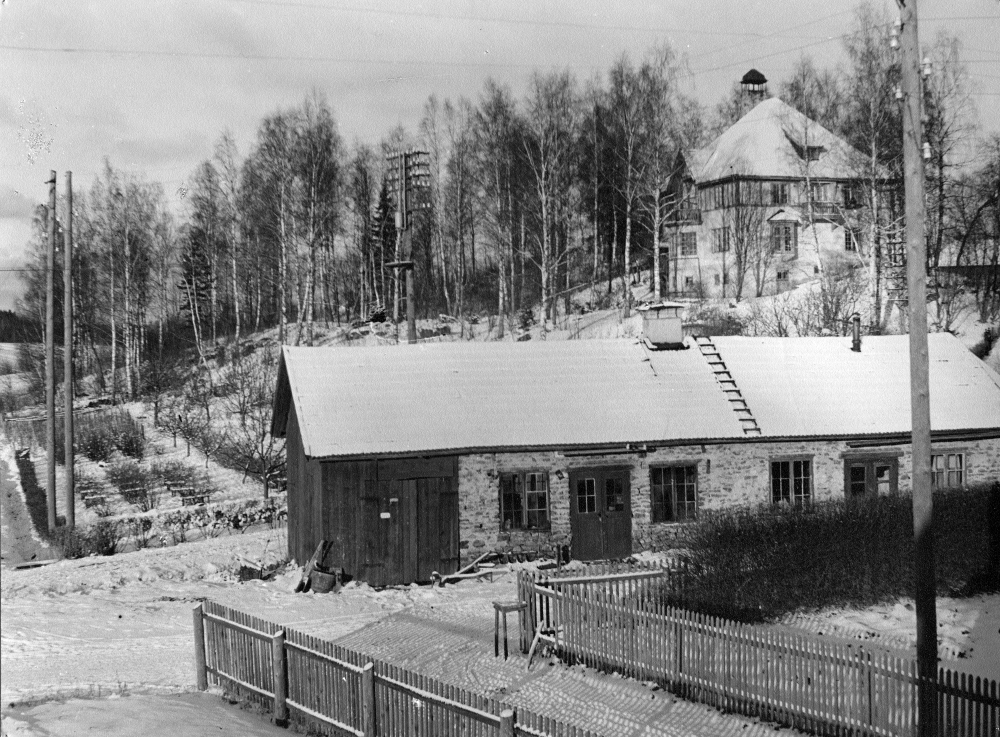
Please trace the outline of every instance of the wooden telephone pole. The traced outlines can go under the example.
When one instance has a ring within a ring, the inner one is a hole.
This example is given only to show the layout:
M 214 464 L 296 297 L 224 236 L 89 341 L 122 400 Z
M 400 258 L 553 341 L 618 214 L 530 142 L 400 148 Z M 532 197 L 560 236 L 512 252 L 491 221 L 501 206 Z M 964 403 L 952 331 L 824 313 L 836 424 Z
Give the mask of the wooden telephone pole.
M 430 187 L 429 166 L 429 154 L 423 150 L 392 153 L 387 158 L 392 164 L 389 170 L 388 178 L 392 189 L 395 193 L 397 245 L 396 260 L 386 265 L 405 272 L 408 334 L 408 343 L 417 343 L 414 273 L 414 262 L 412 256 L 411 216 L 414 211 L 429 208 L 431 204 L 419 194 L 425 192 Z M 394 303 L 394 320 L 398 325 L 400 294 L 398 278 Z
M 937 649 L 932 487 L 931 482 L 931 448 L 926 286 L 925 197 L 921 108 L 922 88 L 917 20 L 917 0 L 897 0 L 900 10 L 901 76 L 907 256 L 907 280 L 910 330 L 909 335 L 910 352 L 912 481 L 915 557 L 914 564 L 918 678 L 918 733 L 920 737 L 931 737 L 937 734 Z
M 67 171 L 65 175 L 66 199 L 66 210 L 64 236 L 63 271 L 64 281 L 64 341 L 64 464 L 66 480 L 65 487 L 66 526 L 70 529 L 75 528 L 74 465 L 74 425 L 73 410 L 74 388 L 73 339 L 73 299 L 72 276 L 73 246 L 73 208 L 72 171 Z
M 46 354 L 45 371 L 46 393 L 47 486 L 47 519 L 49 532 L 54 532 L 57 525 L 56 500 L 55 415 L 54 330 L 54 280 L 56 237 L 56 173 L 53 169 L 50 173 L 49 188 L 49 206 L 48 213 L 49 237 L 46 274 L 46 319 L 45 342 Z

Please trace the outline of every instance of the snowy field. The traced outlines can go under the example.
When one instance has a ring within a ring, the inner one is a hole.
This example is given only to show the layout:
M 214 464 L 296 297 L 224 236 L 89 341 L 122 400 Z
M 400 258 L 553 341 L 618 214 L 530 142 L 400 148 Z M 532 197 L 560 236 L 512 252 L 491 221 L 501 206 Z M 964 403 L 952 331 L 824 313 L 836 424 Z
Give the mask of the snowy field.
M 32 550 L 42 559 L 49 555 L 36 535 L 24 532 L 23 496 L 8 480 L 1 495 L 4 559 L 0 572 L 0 687 L 5 732 L 12 734 L 130 734 L 136 731 L 108 731 L 107 724 L 126 725 L 137 708 L 147 717 L 142 734 L 184 734 L 155 726 L 202 710 L 207 724 L 219 705 L 233 713 L 233 720 L 212 734 L 275 734 L 265 719 L 191 694 L 195 686 L 192 639 L 192 608 L 201 600 L 210 599 L 326 639 L 340 639 L 397 613 L 454 622 L 492 617 L 491 601 L 515 599 L 515 575 L 512 570 L 490 582 L 470 581 L 444 588 L 409 586 L 376 591 L 365 585 L 350 584 L 338 594 L 294 594 L 301 569 L 289 568 L 272 581 L 238 582 L 240 560 L 278 560 L 287 546 L 285 529 L 265 529 L 107 557 L 61 561 L 35 569 L 13 570 L 7 560 L 13 546 L 25 559 Z M 1000 679 L 1000 595 L 962 599 L 939 599 L 939 632 L 944 652 L 957 657 L 963 671 Z M 912 646 L 915 624 L 912 603 L 905 601 L 861 611 L 834 610 L 790 616 L 782 626 L 796 626 L 829 636 L 860 638 L 893 645 Z M 232 493 L 247 492 L 238 474 L 228 479 Z M 226 732 L 245 717 L 258 727 Z M 12 454 L 8 446 L 0 457 L 13 469 Z M 213 469 L 220 481 L 229 473 Z

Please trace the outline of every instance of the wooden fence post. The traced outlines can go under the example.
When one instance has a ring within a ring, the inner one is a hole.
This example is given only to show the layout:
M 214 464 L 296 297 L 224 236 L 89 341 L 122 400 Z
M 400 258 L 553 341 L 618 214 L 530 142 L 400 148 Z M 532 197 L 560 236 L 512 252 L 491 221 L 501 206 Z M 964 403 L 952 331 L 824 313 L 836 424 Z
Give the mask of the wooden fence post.
M 375 702 L 374 662 L 369 662 L 363 667 L 362 678 L 363 733 L 365 737 L 374 737 L 376 725 Z
M 280 630 L 273 635 L 271 644 L 272 654 L 275 723 L 279 726 L 286 726 L 288 721 L 288 709 L 286 704 L 287 694 L 287 674 L 285 650 L 285 632 Z
M 500 724 L 499 737 L 514 737 L 515 732 L 514 727 L 515 714 L 513 710 L 509 709 L 501 710 L 500 717 Z
M 203 611 L 204 603 L 200 603 L 193 608 L 193 617 L 196 683 L 198 690 L 203 691 L 207 690 L 208 686 L 205 641 Z

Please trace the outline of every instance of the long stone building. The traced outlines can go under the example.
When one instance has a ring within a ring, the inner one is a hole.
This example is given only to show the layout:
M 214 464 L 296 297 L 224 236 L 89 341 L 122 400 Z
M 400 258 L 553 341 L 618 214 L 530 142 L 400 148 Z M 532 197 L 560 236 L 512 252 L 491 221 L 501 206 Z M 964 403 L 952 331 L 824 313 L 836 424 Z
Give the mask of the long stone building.
M 305 561 L 322 539 L 332 542 L 328 560 L 375 586 L 429 580 L 433 571 L 448 573 L 487 550 L 567 545 L 576 559 L 622 558 L 642 549 L 667 546 L 683 527 L 704 512 L 739 505 L 790 504 L 904 492 L 911 486 L 908 336 L 867 337 L 855 346 L 850 338 L 679 338 L 666 350 L 646 340 L 485 343 L 461 342 L 363 349 L 285 347 L 281 357 L 272 432 L 287 438 L 290 557 Z M 1000 377 L 949 334 L 929 335 L 934 483 L 944 487 L 1000 479 Z

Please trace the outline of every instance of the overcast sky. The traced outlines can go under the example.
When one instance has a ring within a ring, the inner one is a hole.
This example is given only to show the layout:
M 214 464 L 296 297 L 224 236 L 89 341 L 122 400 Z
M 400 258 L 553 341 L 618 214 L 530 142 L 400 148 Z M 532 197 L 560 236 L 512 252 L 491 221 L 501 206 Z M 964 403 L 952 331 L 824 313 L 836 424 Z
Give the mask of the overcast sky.
M 62 174 L 72 169 L 77 188 L 88 187 L 106 155 L 115 167 L 135 171 L 162 183 L 172 200 L 199 161 L 209 157 L 221 130 L 229 127 L 244 154 L 263 115 L 299 103 L 313 87 L 328 97 L 345 140 L 375 143 L 398 123 L 413 130 L 428 96 L 477 99 L 486 77 L 498 78 L 519 96 L 532 69 L 571 68 L 581 81 L 604 71 L 625 51 L 637 58 L 653 45 L 665 41 L 687 57 L 687 90 L 711 106 L 752 66 L 776 83 L 786 76 L 801 55 L 811 55 L 819 66 L 833 65 L 843 60 L 841 37 L 852 23 L 853 0 L 671 0 L 619 2 L 604 0 L 441 0 L 437 2 L 342 0 L 3 0 L 0 6 L 0 270 L 19 265 L 34 205 L 47 199 L 46 179 L 53 168 Z M 919 0 L 921 41 L 930 42 L 940 28 L 961 36 L 974 85 L 980 120 L 986 130 L 1000 130 L 1000 5 L 996 0 Z M 0 310 L 10 308 L 20 289 L 12 271 L 0 271 Z M 895 0 L 873 0 L 894 13 Z

